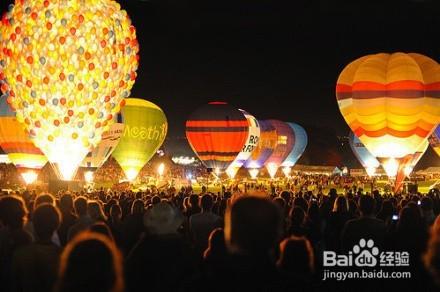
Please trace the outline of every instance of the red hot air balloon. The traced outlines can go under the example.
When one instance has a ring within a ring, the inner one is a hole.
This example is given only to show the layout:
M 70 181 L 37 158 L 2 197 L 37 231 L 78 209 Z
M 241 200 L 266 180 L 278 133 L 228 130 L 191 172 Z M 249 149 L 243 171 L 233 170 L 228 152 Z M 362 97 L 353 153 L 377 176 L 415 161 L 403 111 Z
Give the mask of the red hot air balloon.
M 240 152 L 245 144 L 248 136 L 248 122 L 244 114 L 237 109 L 224 102 L 210 102 L 193 112 L 186 123 L 186 136 L 192 149 L 207 168 L 218 170 L 225 170 L 234 160 Z

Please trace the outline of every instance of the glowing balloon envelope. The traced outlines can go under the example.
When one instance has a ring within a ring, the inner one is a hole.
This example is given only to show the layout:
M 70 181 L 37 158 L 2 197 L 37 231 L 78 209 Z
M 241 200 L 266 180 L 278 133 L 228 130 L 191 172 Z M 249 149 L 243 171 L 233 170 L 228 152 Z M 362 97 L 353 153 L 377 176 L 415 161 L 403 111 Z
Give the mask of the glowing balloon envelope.
M 277 120 L 267 120 L 275 129 L 277 136 L 277 143 L 272 154 L 270 156 L 266 161 L 265 164 L 271 178 L 274 178 L 278 168 L 291 152 L 295 143 L 295 136 L 293 130 L 287 123 Z
M 381 163 L 389 176 L 395 176 L 397 169 L 394 165 L 409 155 L 413 155 L 434 129 L 440 120 L 440 68 L 437 62 L 423 55 L 411 53 L 410 54 L 400 53 L 386 54 L 382 53 L 362 57 L 349 64 L 341 73 L 337 81 L 336 92 L 339 107 L 344 118 L 351 129 L 366 147 Z
M 89 152 L 80 166 L 95 170 L 101 167 L 105 163 L 112 153 L 118 144 L 124 132 L 124 124 L 120 123 L 115 123 L 110 126 L 109 131 L 103 132 L 101 142 Z
M 113 116 L 117 114 L 134 83 L 138 62 L 138 46 L 135 29 L 126 13 L 115 0 L 87 0 L 47 1 L 17 1 L 3 18 L 0 28 L 0 71 L 1 89 L 8 101 L 16 112 L 17 120 L 24 125 L 36 146 L 41 149 L 51 163 L 55 166 L 59 176 L 67 180 L 71 179 L 87 153 L 100 142 L 102 133 L 111 125 Z
M 252 153 L 250 157 L 244 164 L 244 166 L 248 171 L 252 178 L 256 178 L 258 174 L 260 168 L 262 168 L 267 160 L 271 155 L 277 145 L 278 138 L 277 133 L 275 128 L 269 121 L 263 120 L 258 121 L 260 128 L 260 138 L 256 148 Z
M 373 176 L 375 174 L 376 170 L 380 165 L 379 161 L 372 155 L 359 139 L 359 138 L 355 136 L 352 132 L 350 132 L 349 137 L 349 144 L 354 154 L 358 160 L 364 168 L 369 176 Z
M 186 136 L 191 147 L 205 166 L 214 170 L 217 169 L 220 171 L 226 170 L 242 150 L 248 138 L 249 130 L 249 126 L 248 121 L 241 111 L 224 102 L 210 102 L 193 112 L 186 123 Z
M 0 98 L 0 146 L 7 155 L 10 161 L 16 166 L 26 183 L 32 183 L 37 177 L 36 170 L 40 170 L 47 162 L 47 160 L 43 153 L 37 148 L 29 138 L 21 124 L 16 120 L 15 113 L 10 108 L 5 99 Z
M 156 105 L 148 101 L 136 98 L 127 98 L 125 107 L 121 111 L 121 115 L 122 121 L 125 126 L 122 137 L 112 154 L 123 170 L 128 180 L 132 181 L 136 178 L 139 172 L 149 160 L 153 157 L 164 141 L 166 137 L 168 126 L 166 117 L 163 111 Z
M 286 176 L 289 176 L 291 169 L 296 163 L 299 159 L 303 153 L 307 145 L 308 141 L 307 134 L 303 127 L 295 123 L 287 123 L 293 131 L 294 135 L 294 144 L 292 150 L 284 161 L 281 165 L 283 167 L 283 171 Z
M 229 166 L 226 171 L 230 178 L 234 178 L 239 169 L 240 169 L 249 158 L 252 154 L 256 147 L 257 147 L 260 136 L 260 128 L 258 122 L 254 116 L 243 110 L 240 110 L 245 116 L 248 121 L 248 136 L 246 142 L 241 151 L 235 159 Z
M 440 125 L 437 127 L 429 138 L 429 142 L 434 151 L 436 152 L 439 157 L 440 155 Z

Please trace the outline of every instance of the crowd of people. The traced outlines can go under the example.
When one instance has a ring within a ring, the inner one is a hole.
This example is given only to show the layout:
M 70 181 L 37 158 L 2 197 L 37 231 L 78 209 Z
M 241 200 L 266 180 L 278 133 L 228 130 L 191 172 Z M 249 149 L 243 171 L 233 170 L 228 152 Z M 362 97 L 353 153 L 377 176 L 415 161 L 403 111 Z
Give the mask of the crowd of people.
M 416 194 L 401 196 L 349 192 L 342 196 L 333 189 L 327 194 L 315 195 L 311 192 L 278 191 L 271 193 L 257 187 L 248 189 L 246 193 L 221 192 L 194 194 L 189 186 L 178 191 L 171 188 L 166 191 L 122 192 L 95 191 L 91 194 L 62 192 L 55 194 L 28 192 L 4 194 L 0 197 L 0 280 L 2 291 L 204 291 L 349 291 L 377 291 L 393 289 L 413 291 L 433 291 L 440 288 L 440 271 L 440 194 L 435 190 L 426 195 Z M 351 250 L 362 239 L 374 240 L 374 245 L 381 250 L 406 251 L 410 256 L 410 265 L 406 268 L 412 274 L 410 279 L 369 280 L 347 281 L 323 281 L 322 251 L 334 251 L 342 254 Z

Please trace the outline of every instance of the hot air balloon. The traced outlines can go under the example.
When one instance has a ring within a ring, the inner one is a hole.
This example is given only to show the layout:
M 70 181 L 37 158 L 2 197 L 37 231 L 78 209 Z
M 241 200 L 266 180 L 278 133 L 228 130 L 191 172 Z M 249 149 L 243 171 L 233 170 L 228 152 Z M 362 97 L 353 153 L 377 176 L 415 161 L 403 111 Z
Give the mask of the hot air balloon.
M 303 153 L 307 145 L 308 141 L 307 134 L 303 127 L 297 124 L 293 123 L 287 123 L 291 128 L 293 130 L 295 139 L 294 140 L 294 144 L 292 150 L 284 161 L 281 165 L 283 167 L 283 171 L 286 176 L 290 176 L 291 169 L 296 163 L 299 159 Z
M 138 65 L 136 32 L 127 14 L 115 0 L 71 0 L 69 1 L 18 1 L 6 14 L 0 27 L 0 70 L 1 90 L 16 113 L 17 120 L 24 125 L 35 145 L 44 153 L 55 169 L 61 179 L 70 180 L 88 152 L 100 142 L 102 133 L 108 130 L 113 118 L 120 110 L 134 83 Z
M 244 163 L 244 167 L 246 168 L 253 179 L 255 179 L 259 173 L 259 169 L 263 167 L 266 160 L 270 157 L 277 145 L 278 136 L 275 128 L 269 121 L 263 120 L 258 121 L 260 128 L 260 138 L 256 148 L 252 153 L 249 159 Z
M 440 155 L 440 126 L 437 126 L 437 127 L 429 138 L 429 142 L 434 151 L 436 152 L 439 157 Z
M 257 147 L 260 135 L 260 128 L 258 122 L 254 116 L 243 110 L 240 110 L 245 116 L 248 121 L 248 136 L 246 142 L 241 151 L 235 159 L 229 166 L 226 171 L 226 172 L 230 178 L 234 178 L 234 177 L 238 171 L 250 157 L 255 149 Z
M 139 172 L 144 166 L 155 154 L 165 140 L 168 126 L 166 117 L 163 111 L 156 105 L 151 102 L 142 99 L 134 98 L 127 98 L 125 107 L 121 111 L 121 115 L 122 121 L 125 126 L 122 137 L 112 154 L 123 170 L 128 180 L 132 181 L 136 178 Z
M 396 177 L 394 187 L 394 191 L 395 193 L 399 191 L 403 185 L 403 183 L 406 177 L 410 176 L 414 168 L 420 160 L 427 149 L 429 145 L 429 141 L 427 139 L 419 148 L 414 154 L 406 156 L 403 160 L 399 163 Z
M 275 129 L 277 136 L 277 143 L 275 148 L 273 152 L 267 160 L 266 159 L 265 165 L 268 171 L 271 178 L 274 178 L 277 171 L 279 167 L 291 152 L 293 148 L 295 142 L 295 138 L 293 130 L 287 123 L 277 120 L 267 120 Z
M 0 146 L 7 155 L 9 159 L 17 168 L 27 184 L 31 183 L 37 179 L 37 171 L 41 169 L 47 162 L 47 160 L 43 153 L 37 148 L 29 138 L 22 125 L 16 120 L 15 113 L 12 111 L 4 98 L 0 98 Z
M 350 132 L 349 137 L 349 144 L 354 154 L 358 160 L 367 172 L 368 176 L 372 176 L 375 174 L 376 170 L 380 165 L 379 161 L 372 155 L 359 139 L 358 137 L 353 134 L 353 132 Z
M 440 68 L 437 62 L 423 55 L 412 53 L 398 53 L 388 54 L 382 53 L 362 57 L 349 64 L 341 73 L 337 82 L 336 93 L 339 107 L 344 118 L 354 133 L 371 153 L 381 162 L 385 170 L 390 177 L 395 177 L 399 162 L 414 154 L 440 121 Z
M 195 153 L 206 167 L 219 171 L 224 171 L 234 160 L 243 148 L 247 140 L 249 132 L 249 126 L 248 121 L 241 111 L 224 102 L 211 102 L 195 110 L 186 122 L 186 136 L 190 145 Z
M 110 156 L 118 144 L 124 132 L 124 123 L 115 123 L 110 126 L 110 129 L 102 134 L 102 138 L 100 143 L 91 151 L 87 155 L 83 161 L 80 167 L 84 167 L 91 171 L 100 168 Z

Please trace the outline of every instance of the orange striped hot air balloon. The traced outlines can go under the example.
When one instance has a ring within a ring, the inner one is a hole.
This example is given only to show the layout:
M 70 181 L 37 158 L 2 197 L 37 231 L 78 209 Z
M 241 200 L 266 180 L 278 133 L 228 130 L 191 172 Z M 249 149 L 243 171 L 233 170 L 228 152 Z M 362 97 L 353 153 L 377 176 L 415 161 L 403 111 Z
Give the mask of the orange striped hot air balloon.
M 389 176 L 395 176 L 397 171 L 396 163 L 387 165 L 387 161 L 398 162 L 407 156 L 415 153 L 440 121 L 440 68 L 437 62 L 423 55 L 412 53 L 395 53 L 391 54 L 381 53 L 365 56 L 354 61 L 344 68 L 337 81 L 336 94 L 341 113 L 352 130 L 365 146 L 383 165 Z
M 6 98 L 0 98 L 0 146 L 8 156 L 9 160 L 16 166 L 26 183 L 32 183 L 37 177 L 37 170 L 40 170 L 47 162 L 47 160 L 43 153 L 33 143 L 29 138 L 22 125 L 17 120 L 15 116 L 15 112 L 12 111 L 6 101 Z
M 207 168 L 219 170 L 224 170 L 233 162 L 244 146 L 248 136 L 248 122 L 244 114 L 237 109 L 224 102 L 213 102 L 201 107 L 192 113 L 186 124 L 186 136 L 190 145 L 194 151 Z

